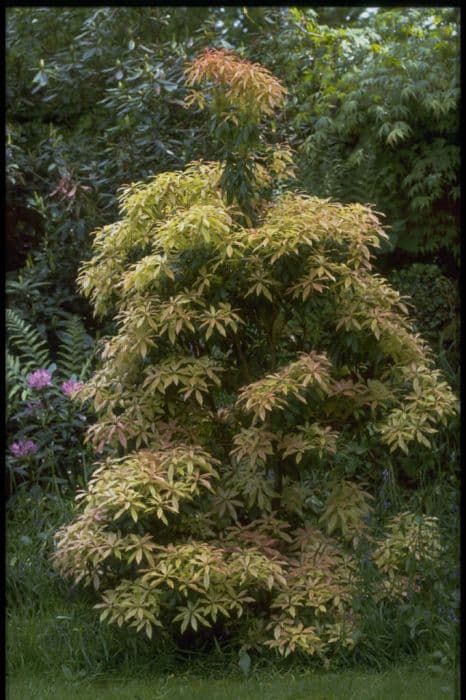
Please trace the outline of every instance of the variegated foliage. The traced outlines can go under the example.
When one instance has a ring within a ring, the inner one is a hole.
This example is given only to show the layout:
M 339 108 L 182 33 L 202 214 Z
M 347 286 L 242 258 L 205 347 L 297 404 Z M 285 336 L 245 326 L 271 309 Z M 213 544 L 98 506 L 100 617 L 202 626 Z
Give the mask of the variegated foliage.
M 391 450 L 429 447 L 429 438 L 455 409 L 455 397 L 434 366 L 427 346 L 413 331 L 403 300 L 371 267 L 371 251 L 385 235 L 376 212 L 359 204 L 345 205 L 290 191 L 263 205 L 258 226 L 246 227 L 234 203 L 228 203 L 221 187 L 222 165 L 197 161 L 182 172 L 168 172 L 121 190 L 121 220 L 94 233 L 94 257 L 83 265 L 78 282 L 98 315 L 112 314 L 119 330 L 103 343 L 101 367 L 79 393 L 92 402 L 99 418 L 87 438 L 107 454 L 80 499 L 81 513 L 58 532 L 54 563 L 59 573 L 101 591 L 101 619 L 133 626 L 151 636 L 154 626 L 162 633 L 227 629 L 245 646 L 264 645 L 288 653 L 326 654 L 339 645 L 354 645 L 351 600 L 359 585 L 354 547 L 361 538 L 372 539 L 367 524 L 372 498 L 363 485 L 349 481 L 333 484 L 319 516 L 309 505 L 312 493 L 306 480 L 318 464 L 331 471 L 333 457 L 347 438 L 365 434 L 369 420 L 376 429 L 375 441 Z M 375 563 L 390 584 L 412 553 L 412 536 L 395 523 L 384 542 L 373 541 Z M 394 595 L 391 584 L 380 595 Z M 431 537 L 437 524 L 429 522 Z

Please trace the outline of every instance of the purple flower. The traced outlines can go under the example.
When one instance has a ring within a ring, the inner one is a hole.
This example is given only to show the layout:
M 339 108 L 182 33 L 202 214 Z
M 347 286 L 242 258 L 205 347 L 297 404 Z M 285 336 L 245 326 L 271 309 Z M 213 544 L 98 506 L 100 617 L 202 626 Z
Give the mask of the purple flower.
M 14 457 L 20 458 L 32 454 L 36 453 L 38 449 L 38 445 L 34 441 L 30 440 L 18 440 L 17 442 L 13 442 L 10 446 L 10 450 Z
M 39 369 L 32 373 L 27 376 L 27 382 L 29 387 L 33 389 L 41 389 L 51 384 L 51 373 L 47 370 L 43 369 Z
M 69 379 L 62 384 L 61 387 L 62 392 L 67 396 L 70 397 L 77 391 L 81 388 L 83 384 L 73 379 Z

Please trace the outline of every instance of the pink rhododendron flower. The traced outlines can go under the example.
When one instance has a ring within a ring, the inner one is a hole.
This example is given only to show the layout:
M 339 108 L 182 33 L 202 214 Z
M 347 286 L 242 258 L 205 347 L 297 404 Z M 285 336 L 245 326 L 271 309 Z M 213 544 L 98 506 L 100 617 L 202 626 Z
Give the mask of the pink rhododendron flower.
M 35 389 L 41 389 L 51 384 L 51 373 L 47 370 L 43 369 L 39 369 L 31 373 L 27 376 L 27 383 L 30 388 Z
M 38 445 L 34 441 L 30 440 L 18 440 L 17 442 L 13 442 L 10 446 L 10 450 L 14 457 L 23 457 L 32 454 L 36 453 L 38 449 Z
M 61 387 L 62 392 L 67 396 L 70 397 L 77 391 L 82 387 L 82 382 L 79 382 L 73 379 L 69 379 L 62 384 Z

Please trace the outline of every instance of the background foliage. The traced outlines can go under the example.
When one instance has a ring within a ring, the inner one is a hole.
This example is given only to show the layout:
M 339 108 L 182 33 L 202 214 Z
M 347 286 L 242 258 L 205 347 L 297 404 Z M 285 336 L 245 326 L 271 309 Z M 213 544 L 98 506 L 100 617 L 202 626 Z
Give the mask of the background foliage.
M 404 12 L 389 7 L 364 13 L 363 8 L 326 8 L 301 10 L 290 8 L 201 8 L 194 14 L 187 8 L 11 8 L 7 16 L 8 191 L 11 209 L 9 242 L 21 255 L 45 224 L 35 192 L 46 202 L 48 230 L 51 204 L 55 209 L 57 235 L 82 246 L 91 220 L 97 225 L 113 218 L 118 186 L 166 169 L 179 168 L 197 157 L 215 157 L 203 120 L 184 109 L 181 103 L 186 91 L 182 77 L 183 63 L 208 45 L 231 47 L 267 67 L 288 87 L 290 95 L 286 120 L 276 126 L 282 141 L 288 140 L 301 155 L 300 179 L 307 190 L 344 201 L 372 201 L 386 216 L 391 229 L 391 244 L 415 255 L 445 249 L 453 256 L 458 254 L 459 72 L 459 17 L 456 8 L 411 8 Z M 65 210 L 69 228 L 59 219 Z M 10 251 L 10 266 L 19 263 Z
M 317 194 L 335 197 L 343 201 L 371 201 L 386 215 L 392 246 L 415 255 L 447 250 L 451 254 L 458 256 L 459 141 L 458 106 L 459 102 L 458 17 L 456 9 L 407 9 L 403 12 L 390 8 L 382 8 L 357 26 L 324 26 L 312 11 L 290 10 L 289 28 L 271 35 L 276 39 L 279 57 L 287 55 L 282 75 L 289 85 L 289 72 L 294 71 L 297 83 L 292 121 L 301 145 L 301 177 L 306 187 Z
M 112 331 L 112 324 L 93 318 L 87 301 L 76 293 L 77 262 L 90 256 L 89 232 L 116 219 L 118 188 L 166 170 L 179 170 L 195 158 L 218 159 L 212 126 L 199 111 L 182 107 L 187 91 L 182 75 L 185 62 L 207 46 L 231 48 L 271 70 L 289 88 L 284 118 L 269 120 L 270 141 L 289 143 L 295 150 L 299 186 L 309 193 L 349 202 L 373 202 L 386 217 L 390 241 L 375 263 L 401 292 L 411 295 L 415 320 L 454 389 L 459 387 L 458 184 L 459 14 L 457 8 L 379 8 L 377 12 L 360 7 L 298 9 L 253 7 L 177 8 L 17 8 L 7 9 L 6 93 L 7 97 L 7 303 L 17 319 L 9 330 L 9 399 L 7 432 L 9 444 L 35 431 L 45 446 L 50 438 L 31 415 L 21 416 L 28 408 L 25 382 L 28 372 L 57 365 L 53 377 L 59 378 L 64 338 L 74 320 L 82 318 L 83 364 L 72 372 L 79 377 L 94 338 Z M 377 508 L 414 509 L 440 518 L 443 539 L 452 543 L 444 558 L 447 575 L 440 580 L 430 606 L 421 611 L 407 603 L 404 617 L 365 607 L 366 635 L 356 662 L 379 664 L 419 648 L 412 640 L 420 638 L 443 665 L 454 651 L 452 627 L 456 613 L 458 424 L 453 423 L 424 460 L 400 457 L 400 479 L 381 482 Z M 7 586 L 14 599 L 13 615 L 22 615 L 17 639 L 17 668 L 31 652 L 43 667 L 54 665 L 77 619 L 83 620 L 84 652 L 68 651 L 79 669 L 95 667 L 100 657 L 109 666 L 142 654 L 133 638 L 96 632 L 95 621 L 84 617 L 85 604 L 70 600 L 70 619 L 56 620 L 52 612 L 40 646 L 29 635 L 30 570 L 38 573 L 39 598 L 57 606 L 49 565 L 45 563 L 52 531 L 70 516 L 70 492 L 64 482 L 54 494 L 56 474 L 66 479 L 67 467 L 50 452 L 48 459 L 37 458 L 42 476 L 34 496 L 34 523 L 21 515 L 32 507 L 26 494 L 11 499 L 10 575 Z M 64 463 L 89 466 L 92 455 L 80 447 L 82 421 L 56 383 L 47 427 L 68 450 L 71 436 L 77 439 Z M 341 468 L 355 471 L 362 460 L 356 449 L 341 457 Z M 440 624 L 446 625 L 436 650 L 426 640 L 437 640 Z M 52 649 L 46 660 L 41 650 Z

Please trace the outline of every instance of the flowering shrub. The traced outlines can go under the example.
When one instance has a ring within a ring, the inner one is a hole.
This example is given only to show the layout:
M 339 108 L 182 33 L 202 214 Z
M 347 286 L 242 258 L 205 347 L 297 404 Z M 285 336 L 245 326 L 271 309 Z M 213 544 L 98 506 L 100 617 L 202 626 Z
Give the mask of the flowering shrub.
M 7 466 L 10 479 L 8 489 L 12 491 L 19 482 L 36 483 L 58 487 L 66 484 L 74 487 L 85 480 L 91 457 L 90 449 L 82 449 L 83 434 L 87 427 L 87 421 L 80 408 L 73 400 L 89 370 L 92 355 L 80 321 L 75 319 L 70 322 L 57 353 L 59 366 L 51 362 L 48 348 L 35 329 L 20 318 L 14 310 L 7 309 L 8 342 L 7 347 L 7 371 L 8 405 L 7 428 L 9 447 Z
M 90 450 L 82 450 L 82 443 L 87 424 L 87 420 L 73 400 L 74 395 L 81 385 L 74 377 L 57 386 L 53 380 L 53 369 L 48 369 L 39 369 L 29 374 L 26 380 L 27 388 L 25 398 L 16 414 L 11 417 L 11 428 L 16 427 L 15 438 L 9 448 L 11 455 L 6 460 L 14 484 L 19 481 L 38 482 L 44 485 L 48 483 L 75 485 L 83 479 L 91 458 Z M 39 397 L 31 401 L 32 396 Z
M 228 158 L 221 163 L 192 163 L 185 171 L 160 174 L 147 184 L 135 183 L 120 194 L 122 220 L 95 232 L 94 257 L 83 265 L 78 282 L 98 314 L 113 313 L 119 330 L 103 344 L 101 367 L 79 392 L 80 398 L 92 402 L 98 418 L 86 437 L 99 451 L 106 445 L 110 452 L 93 475 L 88 488 L 78 494 L 82 511 L 57 533 L 54 566 L 62 575 L 100 591 L 101 620 L 129 625 L 151 637 L 155 627 L 161 634 L 233 637 L 245 648 L 273 648 L 285 655 L 298 651 L 323 656 L 354 645 L 358 636 L 351 603 L 359 585 L 358 542 L 363 539 L 374 551 L 370 523 L 372 496 L 357 472 L 351 479 L 328 478 L 337 456 L 358 438 L 367 445 L 394 452 L 429 446 L 429 436 L 455 411 L 456 399 L 432 363 L 428 347 L 413 331 L 402 297 L 371 269 L 372 250 L 386 237 L 375 211 L 361 205 L 344 205 L 289 191 L 256 207 L 257 225 L 248 225 L 239 200 L 231 202 L 221 185 Z M 220 91 L 230 84 L 231 59 L 227 55 L 224 72 L 208 74 Z M 240 67 L 254 84 L 255 66 Z

